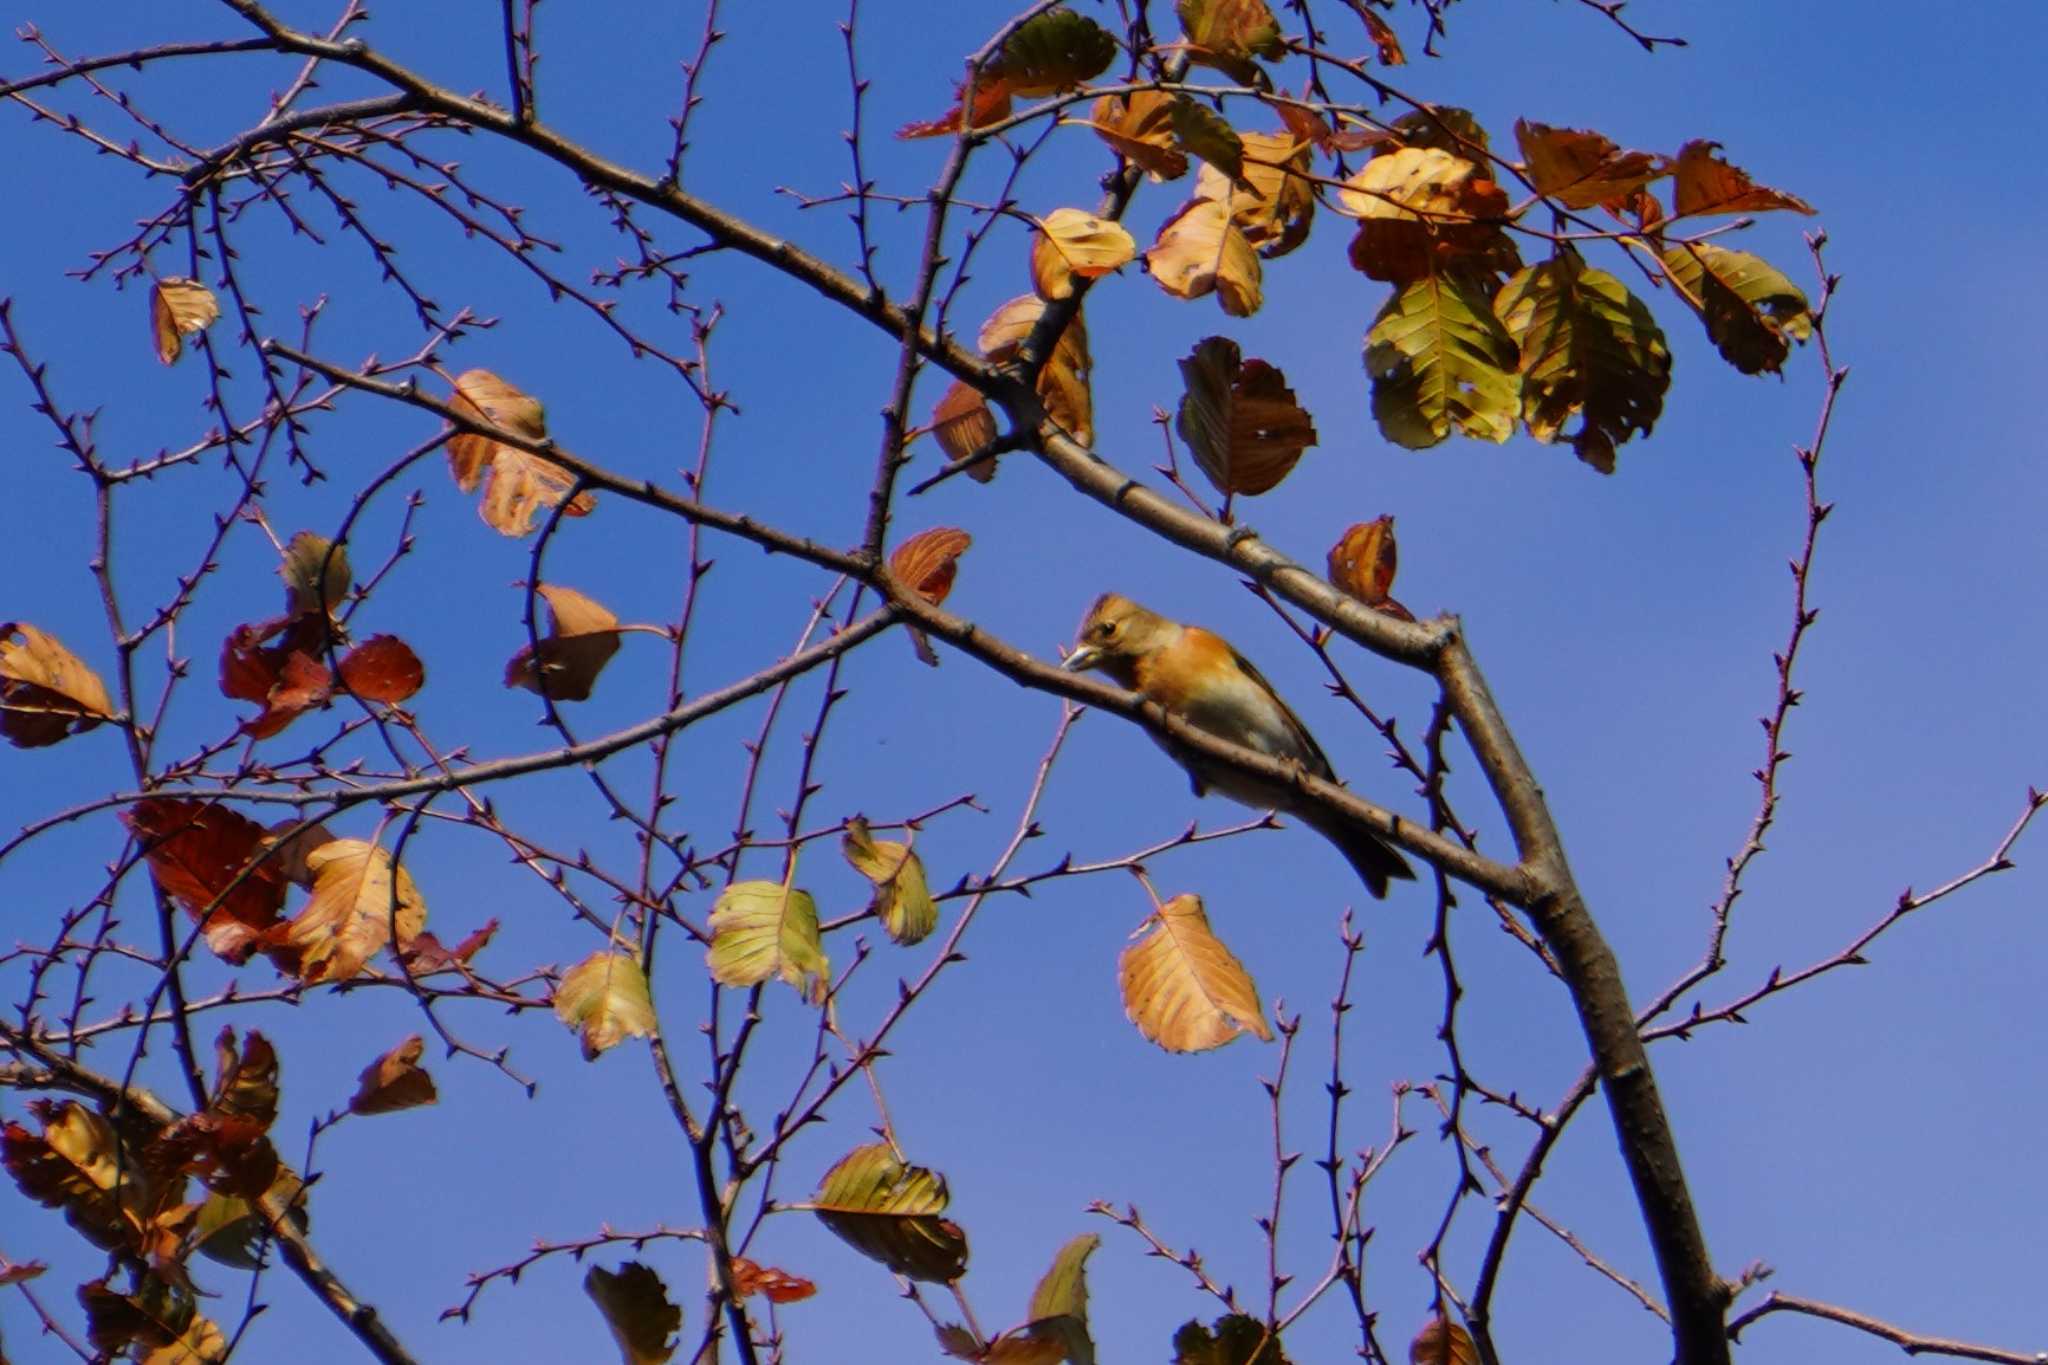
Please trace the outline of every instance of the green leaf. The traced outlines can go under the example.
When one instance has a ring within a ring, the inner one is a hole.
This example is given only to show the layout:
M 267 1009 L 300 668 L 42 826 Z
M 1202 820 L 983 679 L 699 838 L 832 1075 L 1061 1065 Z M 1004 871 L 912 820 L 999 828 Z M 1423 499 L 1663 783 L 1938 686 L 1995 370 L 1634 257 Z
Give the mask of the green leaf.
M 887 1144 L 872 1144 L 856 1148 L 826 1173 L 810 1206 L 827 1228 L 857 1250 L 909 1278 L 930 1282 L 951 1282 L 964 1273 L 969 1253 L 965 1234 L 957 1225 L 939 1216 L 951 1201 L 944 1177 L 928 1169 L 901 1163 Z
M 712 978 L 725 985 L 751 986 L 779 976 L 813 1004 L 823 1003 L 830 975 L 830 963 L 822 948 L 815 902 L 809 893 L 770 881 L 750 881 L 731 884 L 718 897 L 709 923 L 714 939 L 706 957 Z
M 1243 1314 L 1228 1314 L 1216 1320 L 1212 1330 L 1191 1319 L 1175 1333 L 1173 1365 L 1288 1365 L 1277 1337 L 1269 1336 L 1264 1323 Z
M 1709 336 L 1724 358 L 1742 373 L 1778 372 L 1789 353 L 1791 341 L 1805 342 L 1812 332 L 1808 299 L 1785 275 L 1754 255 L 1701 242 L 1677 245 L 1665 251 L 1659 259 L 1683 299 L 1701 316 Z
M 664 1365 L 674 1354 L 675 1344 L 669 1339 L 681 1330 L 682 1311 L 670 1301 L 658 1275 L 642 1263 L 627 1261 L 614 1273 L 594 1264 L 584 1278 L 585 1293 L 597 1304 L 620 1350 L 623 1365 Z
M 1244 144 L 1240 135 L 1221 115 L 1193 98 L 1183 95 L 1175 98 L 1171 113 L 1173 134 L 1182 150 L 1213 166 L 1232 183 L 1250 188 L 1244 174 Z
M 270 1230 L 269 1220 L 246 1199 L 232 1194 L 214 1193 L 200 1206 L 188 1236 L 198 1253 L 229 1267 L 253 1270 L 261 1263 L 258 1253 Z M 310 1227 L 310 1213 L 306 1203 L 298 1199 L 303 1183 L 294 1172 L 281 1167 L 269 1192 L 290 1210 L 290 1219 L 303 1232 Z
M 1092 1233 L 1074 1237 L 1057 1253 L 1052 1264 L 1035 1289 L 1029 1306 L 1029 1332 L 1039 1340 L 1059 1340 L 1070 1365 L 1095 1365 L 1095 1350 L 1087 1322 L 1088 1298 L 1085 1276 L 1085 1261 L 1100 1246 L 1100 1236 Z
M 1503 442 L 1512 434 L 1520 411 L 1519 350 L 1500 323 L 1485 293 L 1472 279 L 1451 275 L 1428 277 L 1407 285 L 1383 307 L 1368 335 L 1364 361 L 1371 376 L 1373 414 L 1385 437 L 1409 449 L 1423 449 L 1443 441 L 1455 429 L 1469 436 Z
M 563 976 L 554 993 L 554 1009 L 561 1022 L 580 1033 L 585 1060 L 591 1060 L 630 1036 L 651 1036 L 658 1027 L 647 980 L 637 959 L 626 952 L 599 950 Z
M 923 940 L 936 928 L 938 914 L 920 858 L 906 843 L 874 840 L 865 820 L 857 817 L 850 821 L 841 845 L 849 863 L 876 886 L 870 907 L 894 942 L 907 947 Z
M 1547 261 L 1525 268 L 1510 280 L 1495 299 L 1496 312 L 1521 351 L 1522 415 L 1530 434 L 1541 443 L 1556 442 L 1565 423 L 1575 415 L 1581 418 L 1579 429 L 1568 437 L 1578 457 L 1606 474 L 1614 471 L 1616 447 L 1637 432 L 1648 435 L 1659 415 L 1670 378 L 1671 359 L 1665 340 L 1648 308 L 1615 277 L 1586 267 L 1577 253 L 1566 249 Z
M 1078 87 L 1107 69 L 1120 50 L 1116 39 L 1097 23 L 1060 5 L 1030 19 L 1009 36 L 991 74 L 1005 81 L 1014 94 L 1030 97 L 1043 96 Z

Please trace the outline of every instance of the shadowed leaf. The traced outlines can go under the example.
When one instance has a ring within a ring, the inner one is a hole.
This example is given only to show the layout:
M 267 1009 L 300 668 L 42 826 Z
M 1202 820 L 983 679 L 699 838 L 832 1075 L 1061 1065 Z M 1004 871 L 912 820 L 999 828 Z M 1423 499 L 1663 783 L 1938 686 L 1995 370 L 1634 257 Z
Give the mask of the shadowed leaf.
M 963 1274 L 969 1253 L 964 1232 L 941 1216 L 950 1201 L 944 1178 L 931 1170 L 901 1163 L 885 1143 L 857 1147 L 826 1173 L 810 1206 L 829 1230 L 860 1252 L 913 1280 L 948 1283 Z
M 1181 149 L 1174 131 L 1174 114 L 1178 97 L 1164 91 L 1140 91 L 1125 95 L 1102 96 L 1091 109 L 1090 126 L 1120 156 L 1141 168 L 1155 183 L 1175 179 L 1186 173 L 1188 162 L 1187 153 Z
M 19 748 L 43 747 L 90 729 L 117 713 L 101 679 L 55 638 L 24 622 L 0 623 L 0 732 Z
M 1464 1327 L 1435 1316 L 1420 1331 L 1410 1344 L 1409 1355 L 1411 1365 L 1479 1365 L 1480 1357 L 1475 1343 Z
M 235 885 L 235 878 L 270 845 L 269 832 L 262 826 L 225 807 L 174 798 L 147 797 L 122 812 L 120 817 L 141 843 L 152 874 L 161 889 L 196 919 L 205 914 L 203 936 L 209 948 L 228 962 L 240 964 L 266 942 L 267 932 L 278 923 L 286 892 L 285 851 L 255 866 Z
M 1189 60 L 1216 68 L 1245 84 L 1268 85 L 1267 78 L 1251 59 L 1256 56 L 1276 60 L 1286 53 L 1279 25 L 1265 0 L 1177 0 L 1176 9 L 1188 41 Z
M 627 1261 L 611 1272 L 593 1264 L 584 1279 L 584 1290 L 601 1311 L 621 1353 L 623 1365 L 666 1365 L 676 1348 L 671 1338 L 681 1331 L 682 1311 L 669 1300 L 664 1284 L 656 1273 L 640 1262 Z
M 1362 220 L 1350 249 L 1352 265 L 1370 278 L 1405 284 L 1450 270 L 1485 275 L 1519 268 L 1519 255 L 1499 223 L 1510 209 L 1506 196 L 1477 163 L 1438 148 L 1402 148 L 1374 158 L 1348 180 L 1336 198 L 1339 211 Z
M 620 647 L 621 637 L 616 616 L 596 601 L 572 589 L 553 584 L 538 584 L 533 591 L 546 602 L 549 613 L 549 631 L 537 644 L 522 645 L 505 667 L 504 686 L 521 688 L 561 701 L 582 701 L 590 698 L 596 679 Z
M 1175 1333 L 1173 1365 L 1289 1365 L 1277 1338 L 1269 1334 L 1263 1322 L 1244 1314 L 1228 1314 L 1215 1320 L 1211 1329 L 1191 1319 Z
M 423 1037 L 415 1034 L 373 1062 L 360 1073 L 358 1089 L 347 1105 L 350 1111 L 360 1115 L 382 1114 L 432 1104 L 438 1100 L 437 1089 L 430 1074 L 419 1066 L 424 1046 Z
M 1394 517 L 1384 514 L 1370 522 L 1355 524 L 1333 545 L 1328 554 L 1327 567 L 1329 580 L 1342 591 L 1370 606 L 1378 606 L 1387 601 L 1397 570 L 1397 548 L 1393 530 Z
M 1306 448 L 1318 442 L 1313 422 L 1297 402 L 1280 371 L 1260 360 L 1241 360 L 1238 344 L 1224 337 L 1209 337 L 1198 343 L 1193 352 L 1179 363 L 1185 387 L 1175 426 L 1212 485 L 1220 492 L 1250 496 L 1269 492 L 1292 471 Z
M 1807 298 L 1786 276 L 1756 256 L 1701 242 L 1670 247 L 1660 258 L 1669 279 L 1704 323 L 1709 336 L 1723 357 L 1743 374 L 1778 371 L 1789 354 L 1791 341 L 1803 342 L 1810 336 L 1812 325 Z
M 1014 94 L 1027 97 L 1045 96 L 1078 87 L 1104 71 L 1115 59 L 1120 49 L 1117 39 L 1096 22 L 1061 5 L 1031 17 L 1008 37 L 993 69 L 1005 81 Z
M 1303 176 L 1312 169 L 1309 142 L 1290 133 L 1241 135 L 1242 160 L 1237 181 L 1206 162 L 1199 172 L 1194 195 L 1227 204 L 1232 222 L 1263 258 L 1272 259 L 1289 253 L 1305 241 L 1312 225 L 1315 202 L 1312 183 Z
M 352 572 L 346 548 L 310 531 L 299 531 L 285 546 L 278 572 L 286 587 L 286 613 L 293 616 L 315 613 L 330 616 L 346 601 L 352 582 Z

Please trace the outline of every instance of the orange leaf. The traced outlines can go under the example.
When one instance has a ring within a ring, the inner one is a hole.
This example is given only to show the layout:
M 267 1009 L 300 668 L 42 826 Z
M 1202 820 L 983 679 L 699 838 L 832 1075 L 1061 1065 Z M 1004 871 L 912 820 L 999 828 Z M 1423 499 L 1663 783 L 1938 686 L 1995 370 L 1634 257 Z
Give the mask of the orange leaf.
M 1187 154 L 1178 146 L 1173 131 L 1174 96 L 1164 91 L 1141 91 L 1122 96 L 1102 96 L 1092 107 L 1089 126 L 1124 159 L 1140 167 L 1154 181 L 1177 179 L 1187 171 Z
M 777 1268 L 761 1266 L 745 1257 L 735 1256 L 731 1261 L 735 1294 L 742 1299 L 758 1292 L 777 1305 L 811 1298 L 816 1292 L 816 1285 L 807 1279 L 791 1275 Z
M 1147 269 L 1166 292 L 1186 300 L 1216 293 L 1225 313 L 1240 318 L 1256 312 L 1262 303 L 1262 272 L 1258 256 L 1247 238 L 1231 221 L 1228 204 L 1196 198 L 1183 206 L 1161 229 L 1154 245 L 1146 254 Z
M 220 308 L 214 295 L 207 287 L 193 280 L 179 277 L 167 277 L 156 281 L 151 293 L 152 335 L 158 359 L 165 365 L 173 364 L 181 356 L 183 335 L 201 331 L 219 318 Z
M 1757 212 L 1784 209 L 1811 216 L 1817 211 L 1796 196 L 1753 183 L 1746 173 L 1716 155 L 1720 143 L 1694 139 L 1680 149 L 1676 166 L 1675 216 Z
M 467 936 L 452 950 L 445 947 L 431 931 L 423 931 L 401 950 L 400 956 L 413 974 L 423 975 L 468 963 L 493 937 L 499 926 L 499 921 L 493 918 Z
M 947 456 L 955 462 L 967 459 L 993 442 L 998 434 L 994 418 L 980 392 L 964 382 L 955 380 L 933 409 L 929 429 Z M 966 472 L 978 482 L 987 483 L 994 477 L 997 458 L 990 456 L 974 463 Z
M 540 509 L 562 505 L 575 481 L 566 469 L 539 456 L 477 433 L 459 432 L 448 439 L 450 467 L 460 490 L 470 492 L 487 479 L 478 514 L 500 533 L 516 537 L 530 533 Z M 472 369 L 456 377 L 449 405 L 467 418 L 487 422 L 533 443 L 547 439 L 543 406 L 538 401 L 486 370 Z M 565 503 L 564 515 L 585 516 L 595 507 L 595 496 L 586 489 Z
M 984 72 L 976 81 L 970 123 L 972 128 L 981 128 L 1007 119 L 1011 112 L 1012 88 L 1001 75 Z M 896 132 L 897 139 L 912 139 L 947 135 L 961 131 L 966 94 L 964 82 L 955 86 L 954 107 L 941 119 L 909 123 Z
M 1382 17 L 1362 3 L 1353 3 L 1352 7 L 1366 27 L 1382 65 L 1391 66 L 1405 65 L 1405 54 L 1393 29 Z
M 941 527 L 921 532 L 902 543 L 889 557 L 890 572 L 908 588 L 934 606 L 941 604 L 950 592 L 956 575 L 958 558 L 972 543 L 971 536 L 963 530 Z
M 1438 1316 L 1432 1318 L 1411 1342 L 1409 1353 L 1411 1365 L 1479 1365 L 1479 1354 L 1475 1343 L 1463 1327 Z
M 1669 173 L 1670 167 L 1662 158 L 1638 151 L 1624 151 L 1607 137 L 1593 131 L 1554 127 L 1519 119 L 1514 130 L 1532 184 L 1540 192 L 1570 208 L 1579 209 L 1630 199 L 1649 182 Z
M 1376 157 L 1347 182 L 1337 199 L 1338 211 L 1363 220 L 1349 251 L 1353 265 L 1370 278 L 1402 284 L 1412 283 L 1456 266 L 1491 274 L 1519 268 L 1519 255 L 1499 225 L 1509 206 L 1505 193 L 1473 162 L 1436 147 L 1406 147 Z
M 617 617 L 597 602 L 572 589 L 552 584 L 537 584 L 534 592 L 549 604 L 550 631 L 538 644 L 523 646 L 507 664 L 503 685 L 520 687 L 559 701 L 582 701 L 590 698 L 596 679 L 621 645 Z
M 349 692 L 362 699 L 395 705 L 416 694 L 424 683 L 424 667 L 409 646 L 396 636 L 379 634 L 351 650 L 339 663 L 340 680 Z
M 114 716 L 116 711 L 103 683 L 94 672 L 53 637 L 24 622 L 0 623 L 0 734 L 4 734 L 18 747 L 42 747 L 85 731 Z
M 1393 531 L 1394 517 L 1383 515 L 1370 522 L 1358 523 L 1349 528 L 1328 553 L 1328 577 L 1336 587 L 1368 605 L 1377 606 L 1387 600 L 1397 569 L 1397 548 Z
M 1071 296 L 1075 277 L 1093 279 L 1117 269 L 1135 257 L 1136 247 L 1128 232 L 1119 224 L 1077 209 L 1059 208 L 1039 220 L 1029 263 L 1036 294 L 1049 301 Z
M 351 1112 L 365 1116 L 392 1112 L 436 1103 L 438 1096 L 432 1076 L 418 1065 L 424 1049 L 423 1038 L 415 1033 L 360 1072 L 358 1089 L 347 1105 Z
M 229 892 L 228 885 L 268 847 L 268 833 L 262 826 L 227 808 L 174 798 L 148 796 L 121 813 L 121 819 L 140 842 L 158 887 L 196 918 L 205 913 L 203 935 L 210 949 L 228 961 L 240 965 L 261 943 L 266 930 L 278 923 L 287 881 L 274 858 L 257 866 Z

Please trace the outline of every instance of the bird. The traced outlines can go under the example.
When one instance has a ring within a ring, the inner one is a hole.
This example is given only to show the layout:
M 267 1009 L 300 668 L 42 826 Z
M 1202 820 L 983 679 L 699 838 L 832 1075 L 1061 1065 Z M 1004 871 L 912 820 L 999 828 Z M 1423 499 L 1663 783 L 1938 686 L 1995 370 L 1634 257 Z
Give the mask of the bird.
M 1098 670 L 1196 728 L 1276 758 L 1296 762 L 1317 778 L 1338 781 L 1327 757 L 1298 717 L 1261 673 L 1222 637 L 1200 626 L 1177 623 L 1113 591 L 1097 598 L 1080 624 L 1077 644 L 1061 665 L 1068 671 Z M 1338 847 L 1374 898 L 1385 897 L 1390 879 L 1414 879 L 1407 861 L 1378 838 L 1309 804 L 1290 786 L 1253 777 L 1155 734 L 1154 738 L 1188 773 L 1195 796 L 1214 790 L 1250 806 L 1295 814 Z

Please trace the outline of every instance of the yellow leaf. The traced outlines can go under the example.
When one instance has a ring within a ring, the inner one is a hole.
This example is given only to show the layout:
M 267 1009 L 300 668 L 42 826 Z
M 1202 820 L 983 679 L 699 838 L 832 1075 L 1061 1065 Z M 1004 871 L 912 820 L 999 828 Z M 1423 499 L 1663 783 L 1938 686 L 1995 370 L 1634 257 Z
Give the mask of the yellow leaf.
M 523 645 L 506 666 L 504 682 L 507 687 L 518 687 L 562 701 L 581 701 L 590 698 L 596 678 L 621 646 L 617 617 L 600 604 L 571 588 L 540 583 L 534 591 L 547 602 L 550 616 L 549 632 L 537 645 Z
M 1374 158 L 1348 180 L 1337 196 L 1337 211 L 1363 220 L 1351 248 L 1352 265 L 1372 279 L 1407 284 L 1455 265 L 1483 272 L 1499 272 L 1519 268 L 1520 258 L 1499 224 L 1510 208 L 1505 194 L 1479 164 L 1436 147 L 1406 147 Z
M 1431 1319 L 1411 1342 L 1409 1353 L 1411 1365 L 1479 1365 L 1479 1354 L 1474 1341 L 1463 1327 L 1439 1316 Z
M 393 939 L 393 929 L 401 949 L 423 929 L 427 908 L 410 876 L 403 868 L 394 869 L 389 853 L 363 840 L 339 839 L 313 850 L 305 859 L 315 881 L 309 903 L 286 928 L 287 941 L 301 950 L 301 978 L 309 983 L 348 980 Z
M 1136 244 L 1122 225 L 1078 209 L 1059 208 L 1038 221 L 1038 230 L 1034 235 L 1030 266 L 1036 294 L 1049 301 L 1071 296 L 1074 278 L 1096 278 L 1120 267 L 1135 258 Z
M 931 897 L 921 860 L 906 843 L 874 840 L 866 821 L 857 817 L 850 821 L 841 845 L 849 863 L 876 886 L 870 907 L 894 942 L 908 947 L 926 938 L 937 925 L 937 908 Z
M 447 442 L 451 469 L 458 487 L 465 492 L 475 491 L 480 481 L 488 480 L 479 509 L 480 517 L 501 533 L 516 537 L 530 533 L 541 509 L 562 505 L 575 481 L 568 471 L 544 458 L 476 433 L 457 432 Z M 465 416 L 491 424 L 534 443 L 546 440 L 545 413 L 540 402 L 486 370 L 472 369 L 456 377 L 449 405 Z M 565 515 L 586 516 L 595 506 L 595 496 L 586 489 L 567 502 Z
M 154 345 L 160 362 L 166 365 L 176 363 L 182 352 L 182 336 L 204 330 L 220 317 L 220 309 L 216 297 L 207 287 L 193 280 L 179 277 L 167 277 L 156 281 L 151 293 L 151 314 Z
M 352 573 L 346 547 L 335 547 L 332 542 L 310 531 L 300 531 L 287 543 L 278 572 L 287 588 L 286 609 L 289 615 L 298 616 L 321 612 L 331 616 L 347 597 L 352 581 Z
M 1134 92 L 1126 96 L 1101 96 L 1091 109 L 1090 127 L 1122 157 L 1140 167 L 1155 183 L 1178 178 L 1187 171 L 1187 154 L 1178 147 L 1173 130 L 1174 94 L 1156 90 Z
M 1246 237 L 1230 220 L 1229 205 L 1211 200 L 1195 199 L 1183 206 L 1162 228 L 1154 245 L 1147 253 L 1147 269 L 1168 293 L 1187 300 L 1216 292 L 1225 313 L 1242 318 L 1256 312 L 1262 303 L 1262 272 L 1258 256 Z
M 621 1353 L 623 1365 L 663 1365 L 673 1357 L 675 1346 L 671 1338 L 681 1330 L 682 1311 L 671 1302 L 658 1275 L 642 1263 L 627 1261 L 615 1273 L 593 1265 L 584 1278 L 584 1290 L 601 1311 Z
M 1247 1031 L 1265 1042 L 1272 1038 L 1251 976 L 1212 931 L 1198 896 L 1183 894 L 1162 905 L 1150 921 L 1155 926 L 1145 938 L 1124 951 L 1119 962 L 1120 987 L 1127 1014 L 1145 1037 L 1169 1051 L 1190 1052 L 1214 1049 Z
M 1092 364 L 1082 317 L 1077 313 L 1064 329 L 1039 377 L 1038 390 L 1049 416 L 1083 445 L 1093 444 L 1092 403 L 1087 377 Z M 1034 295 L 1022 295 L 1005 303 L 983 324 L 977 343 L 987 359 L 999 362 L 1013 361 L 1044 311 L 1045 302 Z
M 1304 242 L 1309 232 L 1315 204 L 1313 184 L 1302 176 L 1311 169 L 1310 145 L 1288 133 L 1240 135 L 1243 151 L 1241 178 L 1236 182 L 1212 164 L 1202 165 L 1194 192 L 1196 197 L 1227 203 L 1231 220 L 1263 257 L 1270 259 L 1286 254 Z
M 55 638 L 24 622 L 0 623 L 0 731 L 18 747 L 40 747 L 56 743 L 69 735 L 81 733 L 114 716 L 116 711 L 101 679 Z
M 1393 531 L 1394 517 L 1383 515 L 1370 522 L 1355 524 L 1330 549 L 1327 560 L 1328 576 L 1333 585 L 1368 605 L 1376 606 L 1387 601 L 1397 570 L 1397 548 Z
M 707 963 L 713 979 L 725 985 L 751 986 L 778 976 L 812 1004 L 823 1004 L 829 983 L 830 965 L 821 945 L 815 901 L 808 893 L 778 882 L 747 881 L 731 884 L 719 895 L 709 922 L 714 941 L 707 951 Z
M 636 958 L 623 952 L 600 949 L 563 976 L 552 998 L 557 1016 L 567 1027 L 580 1032 L 585 1060 L 591 1060 L 630 1036 L 652 1036 L 657 1022 L 646 977 Z
M 951 1199 L 943 1176 L 929 1169 L 903 1163 L 886 1143 L 857 1147 L 825 1174 L 810 1206 L 829 1230 L 853 1247 L 908 1278 L 936 1283 L 954 1281 L 964 1272 L 969 1253 L 965 1234 L 957 1225 L 940 1217 Z

